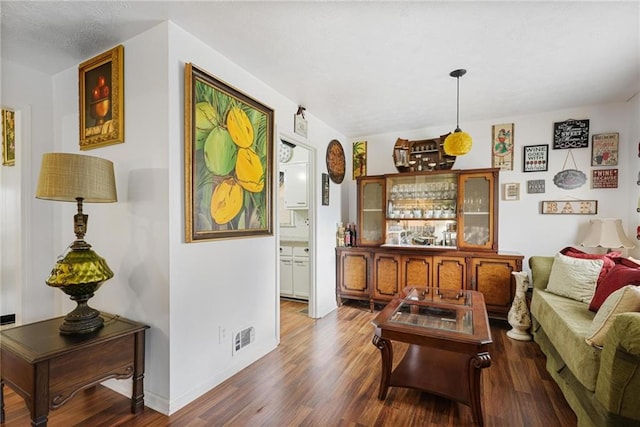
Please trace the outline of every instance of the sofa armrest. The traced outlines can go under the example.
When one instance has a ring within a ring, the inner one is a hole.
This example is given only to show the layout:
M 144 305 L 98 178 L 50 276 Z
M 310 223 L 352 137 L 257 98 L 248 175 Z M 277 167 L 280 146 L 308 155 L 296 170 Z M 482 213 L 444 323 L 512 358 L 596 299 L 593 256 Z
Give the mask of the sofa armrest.
M 600 368 L 596 385 L 596 398 L 609 412 L 640 421 L 640 406 L 637 401 L 640 393 L 640 313 L 624 313 L 617 316 L 607 334 L 601 356 Z
M 555 258 L 552 256 L 531 256 L 529 259 L 529 266 L 531 270 L 532 284 L 534 288 L 542 290 L 546 289 L 548 282 L 552 266 Z

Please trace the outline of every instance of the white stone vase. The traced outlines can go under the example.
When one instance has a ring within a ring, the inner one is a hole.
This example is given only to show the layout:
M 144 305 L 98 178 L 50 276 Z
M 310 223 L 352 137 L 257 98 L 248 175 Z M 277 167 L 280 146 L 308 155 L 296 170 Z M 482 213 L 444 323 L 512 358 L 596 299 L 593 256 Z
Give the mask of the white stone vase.
M 524 272 L 512 272 L 516 282 L 516 294 L 512 303 L 512 305 L 508 313 L 508 322 L 513 328 L 506 333 L 509 338 L 521 341 L 529 341 L 533 338 L 528 332 L 528 330 L 531 326 L 531 318 L 526 299 L 526 294 L 529 284 L 528 273 Z

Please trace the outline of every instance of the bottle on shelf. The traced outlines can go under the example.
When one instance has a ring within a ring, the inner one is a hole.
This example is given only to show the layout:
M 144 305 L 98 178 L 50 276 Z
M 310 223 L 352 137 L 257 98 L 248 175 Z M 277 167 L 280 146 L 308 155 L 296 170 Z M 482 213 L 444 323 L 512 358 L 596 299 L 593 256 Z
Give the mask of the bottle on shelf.
M 344 246 L 348 247 L 352 246 L 351 240 L 352 238 L 351 225 L 349 224 L 347 224 L 344 235 Z
M 357 239 L 356 224 L 354 223 L 351 228 L 351 241 L 353 247 L 357 246 Z
M 336 246 L 339 247 L 343 247 L 345 244 L 345 230 L 342 222 L 337 223 L 336 240 Z

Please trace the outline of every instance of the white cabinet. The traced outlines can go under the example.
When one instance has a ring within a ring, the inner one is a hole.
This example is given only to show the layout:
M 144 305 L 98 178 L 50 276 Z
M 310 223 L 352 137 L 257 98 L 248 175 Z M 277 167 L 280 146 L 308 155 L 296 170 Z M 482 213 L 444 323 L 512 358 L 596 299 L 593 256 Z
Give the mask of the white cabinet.
M 293 270 L 292 247 L 288 246 L 283 246 L 285 247 L 280 247 L 280 291 L 281 295 L 286 296 L 293 296 Z
M 308 247 L 293 247 L 293 287 L 294 297 L 302 299 L 309 299 L 309 251 Z
M 283 296 L 307 300 L 309 297 L 309 249 L 305 246 L 280 246 L 280 295 Z
M 290 164 L 281 165 L 281 171 L 284 172 L 284 200 L 285 208 L 290 209 L 308 209 L 308 194 L 307 187 L 308 167 L 307 163 L 292 163 Z

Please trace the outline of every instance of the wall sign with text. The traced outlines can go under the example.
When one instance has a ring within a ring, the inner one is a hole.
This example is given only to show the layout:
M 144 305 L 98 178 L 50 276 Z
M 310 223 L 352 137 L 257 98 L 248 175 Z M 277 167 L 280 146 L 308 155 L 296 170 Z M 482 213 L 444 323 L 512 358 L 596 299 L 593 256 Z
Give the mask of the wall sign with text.
M 531 146 L 523 146 L 523 172 L 529 172 L 548 171 L 548 145 L 535 145 Z
M 592 171 L 592 189 L 613 188 L 618 188 L 618 169 L 597 169 Z
M 554 123 L 554 134 L 553 149 L 560 149 L 583 148 L 588 147 L 589 139 L 589 120 L 575 120 L 571 119 L 566 121 Z

